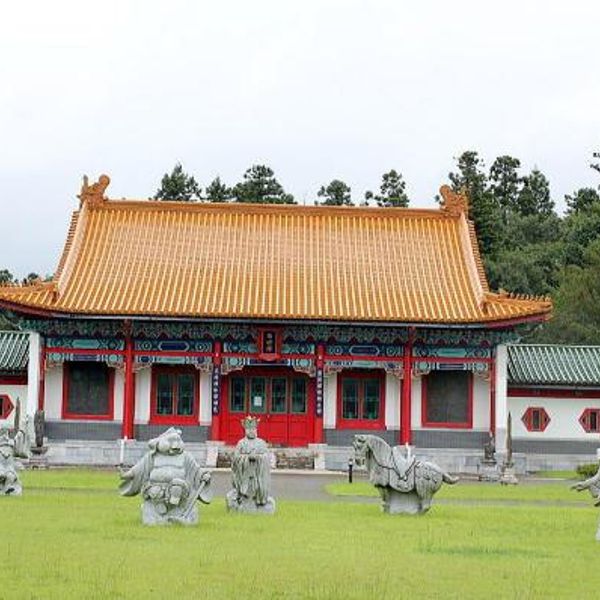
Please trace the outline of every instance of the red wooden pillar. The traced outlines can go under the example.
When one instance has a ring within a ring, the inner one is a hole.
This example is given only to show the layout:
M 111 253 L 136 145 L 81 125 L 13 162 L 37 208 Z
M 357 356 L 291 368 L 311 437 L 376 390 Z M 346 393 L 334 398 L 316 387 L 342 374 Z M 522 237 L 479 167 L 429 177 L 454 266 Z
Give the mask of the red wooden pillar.
M 213 351 L 212 362 L 213 360 L 211 399 L 211 411 L 212 415 L 211 426 L 211 440 L 216 441 L 220 440 L 221 432 L 220 414 L 221 412 L 221 388 L 222 350 L 222 344 L 220 340 L 215 340 L 213 347 Z
M 315 411 L 313 435 L 313 443 L 321 444 L 324 438 L 323 429 L 324 397 L 324 377 L 325 349 L 323 344 L 318 344 L 316 349 L 315 366 Z
M 45 343 L 43 338 L 41 338 L 40 358 L 39 367 L 39 372 L 38 376 L 39 380 L 38 393 L 38 410 L 43 411 L 45 403 L 45 382 L 46 360 L 46 354 Z
M 135 435 L 134 430 L 135 406 L 135 379 L 133 368 L 133 342 L 130 333 L 127 333 L 125 339 L 124 374 L 125 372 L 124 393 L 123 420 L 122 425 L 122 438 L 134 439 Z
M 496 409 L 496 371 L 495 356 L 492 356 L 493 360 L 490 364 L 490 401 L 489 405 L 490 415 L 490 431 L 495 437 L 496 431 L 496 417 L 495 413 Z
M 404 348 L 403 363 L 403 374 L 401 394 L 401 416 L 400 439 L 401 444 L 410 444 L 412 440 L 411 419 L 411 405 L 412 383 L 412 351 L 413 341 L 412 330 L 410 330 L 407 342 Z

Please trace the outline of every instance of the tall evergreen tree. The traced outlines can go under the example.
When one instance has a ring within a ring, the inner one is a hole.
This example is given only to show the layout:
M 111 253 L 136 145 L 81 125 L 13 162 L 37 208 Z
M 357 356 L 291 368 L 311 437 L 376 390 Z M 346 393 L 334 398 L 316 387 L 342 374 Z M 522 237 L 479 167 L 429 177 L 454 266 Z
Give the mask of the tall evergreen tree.
M 596 189 L 587 187 L 585 188 L 581 188 L 577 190 L 571 195 L 565 195 L 565 199 L 567 206 L 567 214 L 582 213 L 588 210 L 596 203 L 600 203 L 600 195 Z
M 160 187 L 155 194 L 154 198 L 158 200 L 169 201 L 197 201 L 201 199 L 201 188 L 193 177 L 184 172 L 181 164 L 177 163 L 170 174 L 166 173 L 162 178 Z
M 254 165 L 244 173 L 243 181 L 235 185 L 232 191 L 232 196 L 236 202 L 251 203 L 290 204 L 295 204 L 294 197 L 290 194 L 286 193 L 284 189 L 275 177 L 272 169 L 265 165 Z
M 379 194 L 375 195 L 370 191 L 365 192 L 365 199 L 367 202 L 371 199 L 375 199 L 379 207 L 407 207 L 409 203 L 409 199 L 405 191 L 406 185 L 402 175 L 393 169 L 388 172 L 383 174 Z
M 535 167 L 529 175 L 522 178 L 522 186 L 516 198 L 516 209 L 522 216 L 533 215 L 542 215 L 547 216 L 553 214 L 554 208 L 554 203 L 551 199 L 549 182 L 542 172 Z
M 210 202 L 228 202 L 232 197 L 232 190 L 220 181 L 220 177 L 217 176 L 208 186 L 205 191 L 206 195 L 206 200 Z
M 4 284 L 13 283 L 15 282 L 15 279 L 11 272 L 7 269 L 1 269 L 0 272 L 0 284 Z
M 495 255 L 500 248 L 502 240 L 502 224 L 500 208 L 494 196 L 488 189 L 487 177 L 484 171 L 485 164 L 476 151 L 469 150 L 464 152 L 456 159 L 458 171 L 449 173 L 449 177 L 454 191 L 466 190 L 470 206 L 469 215 L 475 225 L 478 241 L 484 258 Z
M 503 155 L 496 158 L 490 169 L 489 176 L 489 188 L 496 200 L 501 210 L 503 222 L 507 223 L 511 212 L 516 211 L 517 203 L 522 184 L 522 180 L 519 176 L 518 171 L 520 167 L 520 163 L 519 159 L 507 155 Z
M 351 198 L 351 188 L 344 182 L 340 180 L 334 179 L 326 186 L 322 186 L 318 192 L 318 196 L 324 198 L 323 205 L 340 206 L 349 206 L 353 205 Z

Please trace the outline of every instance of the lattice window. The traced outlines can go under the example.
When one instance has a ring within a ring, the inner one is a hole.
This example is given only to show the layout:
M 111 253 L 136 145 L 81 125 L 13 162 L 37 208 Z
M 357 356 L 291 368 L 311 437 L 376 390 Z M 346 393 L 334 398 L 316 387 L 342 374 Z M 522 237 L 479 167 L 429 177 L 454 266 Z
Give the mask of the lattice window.
M 579 421 L 583 429 L 588 433 L 600 433 L 600 409 L 594 408 L 586 408 L 580 416 Z
M 8 418 L 14 409 L 14 405 L 11 400 L 9 396 L 5 394 L 0 395 L 0 419 L 4 419 Z
M 522 421 L 529 432 L 543 432 L 548 426 L 551 420 L 544 407 L 528 407 L 522 417 Z

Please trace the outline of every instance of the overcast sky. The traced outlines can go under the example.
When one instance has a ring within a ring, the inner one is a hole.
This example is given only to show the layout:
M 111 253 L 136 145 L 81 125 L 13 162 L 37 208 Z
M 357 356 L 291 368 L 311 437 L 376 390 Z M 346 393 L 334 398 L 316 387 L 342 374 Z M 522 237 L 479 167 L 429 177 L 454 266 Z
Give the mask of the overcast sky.
M 163 173 L 178 161 L 205 186 L 217 174 L 228 183 L 235 183 L 252 163 L 269 163 L 285 188 L 301 202 L 312 203 L 320 185 L 339 177 L 351 185 L 355 201 L 377 186 L 382 172 L 394 167 L 405 175 L 412 206 L 429 206 L 461 151 L 476 148 L 489 164 L 495 156 L 508 153 L 521 159 L 526 170 L 536 165 L 548 176 L 557 201 L 576 187 L 599 184 L 588 166 L 593 149 L 600 149 L 600 1 L 478 1 L 265 1 L 38 1 L 0 2 L 0 266 L 22 277 L 28 272 L 53 273 L 84 172 L 94 179 L 103 171 L 111 176 L 110 198 L 153 196 Z

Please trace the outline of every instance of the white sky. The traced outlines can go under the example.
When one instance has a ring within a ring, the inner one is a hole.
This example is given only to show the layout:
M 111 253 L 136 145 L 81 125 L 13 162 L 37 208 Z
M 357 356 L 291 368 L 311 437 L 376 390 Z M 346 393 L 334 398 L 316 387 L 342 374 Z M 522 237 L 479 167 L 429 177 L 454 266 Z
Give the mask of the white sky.
M 453 158 L 466 149 L 477 149 L 489 164 L 495 156 L 507 153 L 520 158 L 527 169 L 537 165 L 549 178 L 560 208 L 563 195 L 580 186 L 600 183 L 588 166 L 593 149 L 600 150 L 600 1 L 426 1 L 275 0 L 229 1 L 12 1 L 0 0 L 0 267 L 22 276 L 31 270 L 44 274 L 54 271 L 84 172 L 95 180 L 102 171 L 112 176 L 109 197 L 148 197 L 154 193 L 162 175 L 178 161 L 205 186 L 217 173 L 228 183 L 236 183 L 250 164 L 266 162 L 298 201 L 312 203 L 320 185 L 339 177 L 351 185 L 355 201 L 362 199 L 365 189 L 377 189 L 382 172 L 396 167 L 406 178 L 412 206 L 432 206 L 434 195 L 454 167 Z

